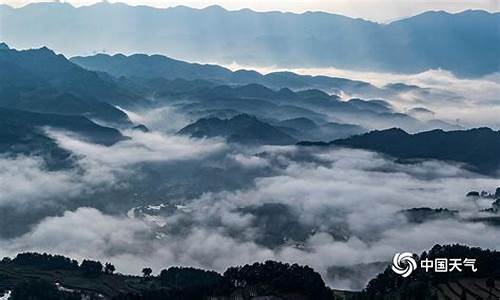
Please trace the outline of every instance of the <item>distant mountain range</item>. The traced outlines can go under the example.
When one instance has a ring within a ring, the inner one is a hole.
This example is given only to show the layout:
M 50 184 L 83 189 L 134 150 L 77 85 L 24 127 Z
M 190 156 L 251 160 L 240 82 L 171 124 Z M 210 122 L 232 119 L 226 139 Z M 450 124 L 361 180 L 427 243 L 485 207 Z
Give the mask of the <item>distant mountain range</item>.
M 412 132 L 437 128 L 451 129 L 455 127 L 439 120 L 422 121 L 403 113 L 398 112 L 387 102 L 379 99 L 369 100 L 355 98 L 345 101 L 335 94 L 331 95 L 316 89 L 311 89 L 295 91 L 285 88 L 274 90 L 258 84 L 250 84 L 238 86 L 218 85 L 202 85 L 198 82 L 192 83 L 193 89 L 185 89 L 189 83 L 183 82 L 180 91 L 176 92 L 176 85 L 169 84 L 167 89 L 153 89 L 156 103 L 176 104 L 181 111 L 196 119 L 203 117 L 216 117 L 227 118 L 242 113 L 255 116 L 272 124 L 291 119 L 306 118 L 321 126 L 326 125 L 320 130 L 309 131 L 309 135 L 305 140 L 330 140 L 328 132 L 336 124 L 350 124 L 357 125 L 357 128 L 343 128 L 356 133 L 365 132 L 360 128 L 381 129 L 397 126 Z M 334 135 L 333 138 L 338 138 L 342 135 Z
M 480 128 L 465 130 L 450 131 L 436 130 L 429 131 L 413 134 L 409 134 L 402 130 L 397 128 L 387 129 L 388 130 L 374 131 L 365 134 L 337 140 L 327 143 L 311 143 L 305 142 L 300 144 L 307 146 L 343 146 L 353 148 L 365 149 L 382 153 L 404 160 L 423 159 L 432 159 L 446 161 L 452 161 L 467 164 L 472 170 L 487 173 L 492 173 L 497 172 L 500 165 L 500 131 L 495 131 L 488 128 Z
M 87 58 L 76 58 L 71 61 L 47 48 L 17 51 L 2 43 L 0 50 L 0 110 L 5 117 L 3 121 L 5 137 L 2 152 L 38 154 L 46 156 L 60 148 L 39 129 L 45 126 L 58 128 L 74 132 L 93 142 L 113 145 L 122 135 L 114 129 L 106 129 L 91 122 L 88 118 L 106 123 L 118 128 L 131 128 L 132 124 L 125 113 L 116 106 L 144 109 L 173 105 L 182 113 L 193 119 L 193 123 L 180 132 L 196 137 L 223 137 L 232 142 L 247 144 L 294 144 L 301 140 L 324 141 L 347 137 L 368 131 L 362 126 L 343 121 L 353 119 L 368 125 L 378 121 L 380 126 L 400 126 L 411 129 L 429 126 L 407 115 L 398 113 L 386 101 L 354 99 L 343 101 L 338 97 L 310 87 L 318 86 L 326 89 L 353 92 L 360 90 L 377 92 L 379 89 L 367 83 L 340 78 L 301 76 L 293 73 L 275 73 L 264 75 L 250 71 L 234 72 L 215 65 L 201 65 L 173 60 L 167 57 L 138 55 L 127 57 L 118 55 L 113 57 L 101 55 Z M 308 89 L 297 91 L 282 86 Z M 253 81 L 276 87 L 274 90 Z M 34 153 L 35 147 L 44 150 L 39 153 Z M 340 120 L 332 123 L 331 116 Z
M 312 141 L 304 144 L 344 146 L 372 150 L 403 159 L 432 159 L 456 161 L 468 164 L 478 171 L 486 173 L 495 171 L 500 164 L 500 133 L 487 128 L 457 131 L 448 131 L 454 127 L 439 120 L 424 122 L 395 110 L 388 102 L 379 99 L 369 100 L 354 98 L 346 101 L 334 94 L 329 94 L 317 89 L 292 90 L 288 88 L 272 89 L 257 83 L 240 84 L 234 82 L 259 81 L 273 85 L 273 78 L 285 77 L 280 79 L 285 84 L 288 78 L 296 78 L 289 82 L 310 85 L 343 83 L 350 87 L 360 86 L 367 87 L 364 83 L 329 77 L 305 77 L 291 73 L 278 73 L 270 77 L 251 72 L 238 74 L 217 66 L 205 66 L 176 61 L 160 56 L 140 56 L 138 65 L 127 66 L 126 61 L 134 61 L 136 57 L 98 56 L 99 67 L 115 73 L 111 75 L 104 72 L 87 70 L 46 48 L 19 51 L 2 44 L 0 48 L 0 113 L 4 116 L 1 134 L 5 136 L 1 152 L 34 154 L 33 148 L 47 149 L 42 155 L 58 149 L 54 142 L 39 130 L 45 126 L 71 131 L 93 142 L 109 145 L 123 139 L 118 130 L 98 126 L 87 118 L 99 120 L 118 128 L 129 128 L 133 126 L 128 117 L 117 105 L 132 108 L 146 109 L 168 105 L 176 108 L 178 112 L 193 120 L 191 124 L 182 129 L 179 133 L 197 137 L 225 137 L 230 143 L 286 145 L 304 141 Z M 357 135 L 375 128 L 386 128 L 395 126 L 414 132 L 436 128 L 442 129 L 410 134 L 398 128 Z M 114 71 L 114 59 L 125 60 L 118 64 L 123 76 Z M 246 79 L 239 78 L 240 74 L 252 74 Z M 147 67 L 156 71 L 148 76 Z M 87 60 L 94 62 L 95 57 Z M 180 80 L 177 76 L 187 77 Z M 330 143 L 320 142 L 334 140 Z
M 404 84 L 394 84 L 380 88 L 365 82 L 336 77 L 299 75 L 291 72 L 275 72 L 264 75 L 257 72 L 244 70 L 232 71 L 217 65 L 206 65 L 186 62 L 159 55 L 149 55 L 139 54 L 127 56 L 121 54 L 113 55 L 100 54 L 87 57 L 72 57 L 71 61 L 89 70 L 107 73 L 119 78 L 125 85 L 138 89 L 138 93 L 146 95 L 155 102 L 161 103 L 168 99 L 183 99 L 197 102 L 187 106 L 183 105 L 187 112 L 202 117 L 230 117 L 240 113 L 254 115 L 261 119 L 274 119 L 278 121 L 304 117 L 319 123 L 320 129 L 311 130 L 305 135 L 289 133 L 301 140 L 330 140 L 362 132 L 361 127 L 372 128 L 386 128 L 398 126 L 411 131 L 416 131 L 436 128 L 453 129 L 453 126 L 439 120 L 432 120 L 428 122 L 422 122 L 409 115 L 396 112 L 388 102 L 379 99 L 373 100 L 366 100 L 354 98 L 343 102 L 337 95 L 357 95 L 382 98 L 397 94 L 405 89 L 421 90 L 418 86 L 408 86 Z M 354 119 L 359 128 L 345 127 L 341 129 L 333 123 L 353 123 Z M 350 133 L 331 134 L 334 127 L 338 130 Z M 326 115 L 336 118 L 336 122 L 332 123 Z
M 86 57 L 72 57 L 71 61 L 89 70 L 108 73 L 121 79 L 125 85 L 138 88 L 138 93 L 147 95 L 155 101 L 160 103 L 167 99 L 196 99 L 197 103 L 192 105 L 186 110 L 190 113 L 204 111 L 211 111 L 209 115 L 202 113 L 201 117 L 213 116 L 226 118 L 229 111 L 231 117 L 239 113 L 254 115 L 262 119 L 276 119 L 280 121 L 296 118 L 306 117 L 320 124 L 327 123 L 331 124 L 318 130 L 310 131 L 305 135 L 291 134 L 302 140 L 331 140 L 366 131 L 345 127 L 349 134 L 332 134 L 332 128 L 342 131 L 338 126 L 333 126 L 327 115 L 336 119 L 334 123 L 355 123 L 361 127 L 375 129 L 397 126 L 412 132 L 437 128 L 458 129 L 452 125 L 435 119 L 426 122 L 422 122 L 407 114 L 397 113 L 389 103 L 380 99 L 397 95 L 408 90 L 424 92 L 422 88 L 399 83 L 391 84 L 380 88 L 366 82 L 337 77 L 300 75 L 292 72 L 275 72 L 264 75 L 254 71 L 243 70 L 235 71 L 216 65 L 190 63 L 159 55 L 150 55 L 138 54 L 127 56 L 121 54 L 113 55 L 98 54 Z M 337 95 L 353 95 L 374 100 L 366 100 L 354 98 L 343 102 Z M 223 111 L 227 115 L 216 115 Z
M 9 49 L 7 45 L 3 44 L 0 54 L 0 107 L 19 109 L 37 112 L 42 112 L 72 115 L 83 115 L 116 124 L 129 124 L 128 116 L 113 105 L 120 105 L 124 106 L 140 104 L 143 99 L 130 90 L 118 85 L 113 78 L 106 74 L 86 70 L 70 62 L 63 55 L 57 55 L 47 48 L 18 51 L 14 49 Z
M 320 12 L 308 12 L 301 14 L 274 12 L 257 12 L 246 9 L 235 11 L 228 11 L 218 6 L 196 9 L 180 6 L 175 8 L 161 9 L 143 6 L 128 6 L 124 4 L 102 2 L 90 6 L 74 7 L 66 3 L 36 3 L 15 9 L 5 5 L 0 5 L 0 14 L 2 18 L 2 39 L 18 48 L 38 47 L 44 45 L 68 55 L 85 55 L 105 51 L 112 53 L 159 53 L 193 61 L 206 61 L 288 67 L 333 67 L 362 70 L 371 70 L 410 73 L 439 68 L 449 70 L 460 76 L 474 77 L 500 71 L 498 55 L 500 51 L 500 14 L 474 10 L 453 14 L 440 11 L 431 11 L 387 24 L 383 24 Z
M 228 119 L 215 117 L 203 118 L 181 129 L 178 133 L 198 138 L 209 137 L 225 137 L 228 141 L 242 144 L 269 145 L 289 145 L 301 140 L 323 140 L 329 138 L 335 139 L 347 137 L 365 132 L 368 130 L 356 125 L 335 123 L 331 122 L 320 125 L 309 119 L 305 118 L 297 118 L 276 122 L 277 121 L 268 123 L 260 120 L 253 116 L 241 114 L 232 117 Z
M 235 85 L 252 84 L 260 84 L 272 88 L 287 88 L 294 89 L 315 88 L 335 92 L 341 91 L 353 95 L 369 95 L 374 96 L 390 93 L 392 89 L 383 91 L 367 82 L 335 77 L 301 75 L 290 72 L 274 72 L 264 75 L 252 70 L 244 70 L 232 71 L 219 65 L 191 63 L 160 55 L 154 55 L 136 54 L 128 56 L 117 54 L 112 56 L 105 54 L 98 54 L 93 56 L 77 56 L 69 59 L 73 62 L 88 70 L 103 72 L 119 77 L 154 79 L 154 78 L 195 80 L 196 79 L 207 80 L 217 84 L 231 84 Z

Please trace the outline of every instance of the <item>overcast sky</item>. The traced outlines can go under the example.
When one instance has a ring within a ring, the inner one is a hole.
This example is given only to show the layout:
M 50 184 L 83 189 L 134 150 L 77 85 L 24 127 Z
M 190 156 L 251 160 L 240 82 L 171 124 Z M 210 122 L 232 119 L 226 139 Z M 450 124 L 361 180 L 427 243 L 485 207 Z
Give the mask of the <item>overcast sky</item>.
M 201 8 L 215 4 L 220 5 L 230 10 L 245 8 L 250 8 L 254 10 L 261 11 L 277 10 L 281 11 L 302 12 L 310 10 L 317 11 L 324 11 L 379 21 L 388 21 L 414 15 L 427 10 L 445 10 L 451 12 L 456 12 L 468 9 L 481 9 L 498 12 L 500 8 L 500 0 L 435 0 L 431 1 L 427 0 L 245 0 L 135 0 L 122 0 L 119 2 L 123 2 L 133 5 L 138 5 L 140 4 L 159 7 L 167 7 L 180 5 L 184 5 L 192 7 Z M 8 4 L 12 6 L 21 6 L 34 1 L 30 0 L 0 0 L 0 3 Z M 99 1 L 93 0 L 62 0 L 76 6 L 92 4 Z M 110 0 L 111 3 L 116 0 Z

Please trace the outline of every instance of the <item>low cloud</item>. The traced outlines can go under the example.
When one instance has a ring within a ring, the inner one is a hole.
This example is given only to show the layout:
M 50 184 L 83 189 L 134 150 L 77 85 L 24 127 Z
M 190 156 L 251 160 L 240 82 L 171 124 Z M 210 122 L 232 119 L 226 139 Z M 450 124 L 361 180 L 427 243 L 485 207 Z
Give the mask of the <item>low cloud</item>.
M 0 206 L 15 206 L 19 209 L 67 201 L 72 198 L 83 195 L 101 192 L 111 188 L 118 188 L 125 183 L 126 177 L 134 175 L 137 171 L 134 166 L 142 163 L 155 162 L 177 162 L 199 160 L 225 149 L 226 145 L 220 140 L 195 140 L 184 137 L 168 135 L 156 132 L 146 133 L 131 130 L 124 133 L 131 138 L 109 147 L 90 143 L 77 139 L 73 135 L 59 131 L 47 131 L 48 136 L 53 137 L 59 146 L 73 153 L 76 164 L 75 168 L 56 170 L 47 169 L 42 159 L 38 157 L 16 156 L 18 157 L 6 156 L 0 157 Z
M 360 288 L 359 284 L 348 281 L 332 281 L 327 275 L 329 266 L 345 266 L 389 260 L 396 251 L 420 252 L 437 243 L 463 243 L 468 245 L 495 248 L 500 244 L 499 228 L 467 221 L 468 217 L 484 215 L 477 209 L 489 206 L 490 201 L 476 202 L 466 199 L 465 194 L 471 190 L 493 190 L 498 184 L 498 180 L 468 172 L 455 165 L 432 161 L 406 165 L 397 164 L 382 156 L 368 151 L 341 149 L 320 150 L 291 147 L 263 147 L 258 155 L 230 153 L 221 158 L 214 158 L 214 162 L 228 159 L 252 169 L 265 169 L 268 175 L 256 177 L 252 186 L 235 191 L 210 192 L 193 199 L 171 199 L 164 204 L 168 209 L 142 207 L 141 213 L 104 213 L 94 208 L 84 207 L 46 218 L 37 224 L 30 232 L 15 238 L 1 241 L 3 255 L 13 255 L 20 251 L 36 250 L 63 254 L 78 258 L 92 258 L 115 263 L 121 272 L 139 273 L 143 266 L 153 266 L 156 272 L 171 265 L 186 265 L 223 271 L 229 266 L 271 259 L 311 265 L 321 273 L 331 286 L 339 288 Z M 397 212 L 404 209 L 423 206 L 435 208 L 443 207 L 460 210 L 460 217 L 417 224 L 411 224 Z M 281 220 L 298 231 L 311 230 L 303 240 L 284 240 L 281 246 L 266 245 L 261 238 L 281 234 L 275 230 L 281 225 L 269 226 Z M 103 164 L 120 165 L 121 159 L 107 158 L 108 152 L 94 146 L 75 144 L 58 137 L 62 145 Z M 158 148 L 137 150 L 132 138 L 131 147 L 118 146 L 116 153 L 130 148 L 129 155 L 119 154 L 120 158 L 135 157 L 142 151 L 153 151 Z M 266 204 L 280 205 L 280 214 L 274 215 L 265 209 Z M 194 159 L 202 154 L 189 152 L 183 159 Z M 220 149 L 211 144 L 205 149 Z M 173 160 L 180 157 L 176 154 L 168 157 Z
M 78 194 L 84 186 L 75 179 L 76 174 L 74 172 L 62 171 L 47 171 L 41 159 L 37 158 L 23 156 L 13 157 L 0 157 L 0 205 L 11 205 L 24 206 L 28 204 L 33 205 L 40 205 L 45 201 L 50 201 L 54 198 L 59 198 L 62 193 L 67 196 Z
M 128 116 L 130 120 L 136 124 L 141 124 L 146 125 L 149 129 L 166 133 L 175 133 L 184 127 L 195 121 L 196 121 L 179 112 L 176 107 L 167 105 L 155 109 L 132 111 L 120 107 L 116 107 L 125 112 Z
M 66 149 L 89 160 L 114 166 L 119 166 L 130 165 L 142 162 L 169 161 L 178 160 L 199 159 L 225 148 L 225 144 L 222 140 L 212 139 L 192 139 L 187 137 L 175 135 L 169 135 L 157 132 L 149 132 L 147 133 L 136 130 L 125 130 L 124 133 L 129 139 L 108 147 L 90 143 L 74 138 L 62 132 L 49 132 L 49 135 L 55 139 L 61 147 Z
M 228 67 L 234 70 L 241 69 L 255 69 L 263 73 L 279 71 L 289 71 L 305 75 L 322 75 L 346 78 L 365 81 L 381 88 L 392 83 L 402 83 L 416 86 L 421 88 L 403 91 L 390 95 L 381 95 L 376 97 L 386 98 L 395 108 L 402 112 L 406 112 L 415 107 L 425 107 L 435 112 L 434 117 L 454 125 L 458 122 L 462 127 L 476 127 L 487 126 L 500 130 L 500 123 L 497 117 L 500 113 L 500 74 L 497 73 L 480 78 L 470 79 L 458 78 L 448 71 L 439 69 L 435 70 L 430 70 L 416 74 L 399 74 L 376 72 L 367 72 L 346 70 L 334 68 L 307 68 L 285 69 L 269 67 L 263 68 L 233 64 Z M 375 97 L 372 95 L 356 94 L 350 95 L 344 94 L 340 95 L 345 99 L 352 97 Z M 356 124 L 356 119 L 352 118 L 351 122 Z

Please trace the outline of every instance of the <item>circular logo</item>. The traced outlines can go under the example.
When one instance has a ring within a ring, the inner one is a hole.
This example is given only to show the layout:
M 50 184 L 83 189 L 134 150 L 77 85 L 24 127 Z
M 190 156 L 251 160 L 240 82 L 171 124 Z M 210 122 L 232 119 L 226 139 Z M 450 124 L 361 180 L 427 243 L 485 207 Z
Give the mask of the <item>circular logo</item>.
M 413 259 L 413 254 L 408 252 L 404 252 L 402 253 L 396 253 L 393 258 L 392 269 L 395 273 L 401 275 L 401 276 L 406 278 L 407 277 L 417 268 L 417 264 L 414 258 Z

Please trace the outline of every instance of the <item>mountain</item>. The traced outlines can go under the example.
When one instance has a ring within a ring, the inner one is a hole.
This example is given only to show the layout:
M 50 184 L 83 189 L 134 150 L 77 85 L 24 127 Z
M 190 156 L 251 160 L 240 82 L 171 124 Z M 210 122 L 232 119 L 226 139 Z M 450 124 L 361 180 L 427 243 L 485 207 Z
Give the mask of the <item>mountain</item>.
M 74 115 L 83 115 L 113 123 L 128 124 L 128 116 L 113 106 L 118 104 L 125 106 L 140 102 L 142 98 L 115 83 L 112 78 L 107 75 L 86 70 L 74 64 L 61 55 L 56 54 L 44 46 L 43 48 L 20 51 L 13 49 L 0 50 L 0 107 L 4 107 L 41 112 Z
M 384 129 L 396 126 L 403 128 L 411 132 L 440 128 L 449 129 L 454 127 L 442 121 L 435 120 L 428 122 L 423 122 L 406 114 L 397 112 L 388 102 L 378 99 L 358 99 L 344 100 L 336 95 L 331 95 L 316 89 L 310 89 L 295 91 L 285 88 L 274 90 L 262 85 L 256 84 L 238 85 L 234 86 L 226 85 L 201 85 L 198 81 L 193 84 L 193 89 L 185 88 L 189 84 L 184 81 L 174 80 L 180 83 L 181 88 L 176 88 L 172 81 L 163 88 L 151 91 L 157 104 L 166 103 L 173 105 L 193 119 L 212 117 L 228 118 L 242 113 L 252 115 L 273 125 L 280 126 L 279 122 L 291 119 L 306 118 L 316 123 L 320 128 L 316 130 L 308 130 L 306 140 L 331 140 L 368 131 L 363 128 L 374 129 Z M 297 139 L 303 139 L 304 132 L 297 132 Z M 290 134 L 294 135 L 290 130 Z
M 41 157 L 48 169 L 53 170 L 70 167 L 72 166 L 72 162 L 71 157 L 72 153 L 60 147 L 55 140 L 49 137 L 41 130 L 28 126 L 24 126 L 20 124 L 16 124 L 5 120 L 0 120 L 0 153 L 3 157 L 7 157 L 21 155 Z
M 3 124 L 7 124 L 15 126 L 22 126 L 34 128 L 37 127 L 46 127 L 73 132 L 89 142 L 109 146 L 125 139 L 123 135 L 117 130 L 113 128 L 100 126 L 83 116 L 70 116 L 53 114 L 37 113 L 10 109 L 0 108 L 0 120 Z
M 344 94 L 353 95 L 365 95 L 369 97 L 386 96 L 401 92 L 401 85 L 390 85 L 384 88 L 378 88 L 366 82 L 334 77 L 301 75 L 290 72 L 276 72 L 263 75 L 254 71 L 241 70 L 233 72 L 228 69 L 215 65 L 205 65 L 175 60 L 165 56 L 138 54 L 127 56 L 121 54 L 113 55 L 100 54 L 89 57 L 72 57 L 71 61 L 87 69 L 107 73 L 122 79 L 127 78 L 142 86 L 142 94 L 147 95 L 158 103 L 167 100 L 185 98 L 204 100 L 197 106 L 197 110 L 213 112 L 208 116 L 227 117 L 226 113 L 232 110 L 231 116 L 241 113 L 251 114 L 260 118 L 281 120 L 305 117 L 320 123 L 331 123 L 306 134 L 287 132 L 298 139 L 314 141 L 337 139 L 364 132 L 364 128 L 380 129 L 395 126 L 401 127 L 412 132 L 437 128 L 454 129 L 452 125 L 438 120 L 423 122 L 409 115 L 396 112 L 388 102 L 381 99 L 366 99 L 353 98 L 344 102 L 338 95 Z M 279 107 L 269 108 L 264 101 L 271 102 Z M 357 127 L 339 126 L 355 122 Z M 334 116 L 334 122 L 328 118 L 324 115 Z M 421 90 L 416 85 L 411 88 Z M 190 111 L 196 108 L 192 105 Z M 237 98 L 242 101 L 233 101 Z
M 190 63 L 160 55 L 156 55 L 136 54 L 128 56 L 121 54 L 112 55 L 104 54 L 96 54 L 98 55 L 84 57 L 80 56 L 72 57 L 70 60 L 84 68 L 89 70 L 106 72 L 117 77 L 123 76 L 128 77 L 158 78 L 173 79 L 180 78 L 189 80 L 198 79 L 203 79 L 222 80 L 232 75 L 232 72 L 228 69 L 217 65 Z
M 279 129 L 261 121 L 254 117 L 242 114 L 227 120 L 216 118 L 201 119 L 183 128 L 178 132 L 181 134 L 199 138 L 208 137 L 224 137 L 230 142 L 245 144 L 287 145 L 296 143 L 295 139 Z
M 106 145 L 111 145 L 126 138 L 118 130 L 111 128 L 99 126 L 83 116 L 71 116 L 51 114 L 45 114 L 0 108 L 0 154 L 5 155 L 17 155 L 21 154 L 28 155 L 36 155 L 43 158 L 49 168 L 63 167 L 68 165 L 71 153 L 59 147 L 56 141 L 47 135 L 42 128 L 49 128 L 63 130 L 77 135 L 81 138 L 91 142 Z
M 205 80 L 219 84 L 236 84 L 240 85 L 251 84 L 260 84 L 272 88 L 288 88 L 295 89 L 314 88 L 332 91 L 343 91 L 350 94 L 378 94 L 383 93 L 378 88 L 366 82 L 336 77 L 301 75 L 290 72 L 274 72 L 264 75 L 255 71 L 245 70 L 232 71 L 218 65 L 191 63 L 160 55 L 135 54 L 128 56 L 121 54 L 112 55 L 102 54 L 91 56 L 77 56 L 70 59 L 74 63 L 86 69 L 110 74 L 116 77 L 121 77 L 153 79 L 158 78 L 168 79 Z
M 245 113 L 262 118 L 277 118 L 281 121 L 288 118 L 298 118 L 305 117 L 321 123 L 332 123 L 320 129 L 306 134 L 296 133 L 298 139 L 315 141 L 322 140 L 331 140 L 365 132 L 362 128 L 381 129 L 397 126 L 412 132 L 440 128 L 449 130 L 458 128 L 439 120 L 434 120 L 433 116 L 423 116 L 423 120 L 432 119 L 423 122 L 407 114 L 398 113 L 387 101 L 375 97 L 385 97 L 404 91 L 403 84 L 393 84 L 380 89 L 366 82 L 334 77 L 301 75 L 290 72 L 276 72 L 263 75 L 254 71 L 239 70 L 234 72 L 220 66 L 195 64 L 172 59 L 164 56 L 139 54 L 128 56 L 120 54 L 112 56 L 101 54 L 88 57 L 73 57 L 71 61 L 90 70 L 108 73 L 123 80 L 127 78 L 142 86 L 142 93 L 160 103 L 165 99 L 169 100 L 182 98 L 209 99 L 213 101 L 203 103 L 204 107 L 198 110 L 230 110 L 236 112 L 232 114 Z M 344 101 L 338 96 L 343 94 L 370 97 L 369 100 L 356 98 Z M 279 105 L 279 109 L 261 107 L 266 102 L 254 100 L 264 100 Z M 339 123 L 357 123 L 358 128 L 339 126 Z M 330 119 L 324 117 L 329 114 L 334 117 L 334 122 Z M 422 89 L 416 86 L 410 86 L 414 90 L 421 91 Z M 237 98 L 243 100 L 239 102 L 232 101 Z M 255 103 L 249 103 L 250 98 Z M 213 114 L 217 117 L 222 115 Z
M 0 7 L 2 18 L 2 39 L 18 48 L 26 48 L 44 45 L 71 56 L 92 54 L 105 51 L 111 53 L 158 53 L 193 61 L 210 61 L 229 64 L 234 62 L 244 65 L 273 65 L 281 67 L 323 67 L 328 66 L 349 69 L 412 73 L 439 68 L 451 71 L 457 75 L 470 77 L 486 75 L 500 70 L 500 62 L 497 54 L 500 49 L 500 37 L 498 33 L 500 14 L 476 10 L 469 10 L 453 14 L 441 11 L 431 11 L 387 24 L 383 24 L 321 12 L 308 12 L 300 14 L 273 12 L 257 12 L 247 9 L 228 11 L 220 7 L 213 6 L 202 9 L 194 9 L 183 6 L 163 9 L 143 6 L 130 6 L 120 3 L 101 2 L 90 6 L 74 7 L 66 3 L 33 3 L 20 8 L 14 8 L 4 5 Z
M 371 150 L 386 154 L 401 159 L 432 159 L 457 162 L 467 164 L 471 169 L 479 172 L 492 174 L 497 173 L 500 167 L 500 131 L 495 131 L 489 128 L 477 128 L 473 129 L 452 131 L 434 130 L 413 134 L 409 134 L 401 129 L 393 128 L 388 130 L 374 131 L 360 135 L 338 140 L 328 143 L 303 143 L 303 145 L 332 145 Z
M 32 253 L 21 253 L 13 258 L 5 257 L 0 262 L 0 297 L 9 294 L 13 300 L 20 299 L 126 299 L 176 299 L 191 300 L 210 299 L 214 300 L 235 299 L 290 299 L 305 300 L 314 299 L 323 300 L 344 299 L 348 300 L 367 299 L 408 299 L 408 294 L 417 299 L 498 299 L 500 292 L 498 285 L 500 265 L 500 251 L 456 245 L 435 245 L 428 251 L 412 256 L 418 264 L 424 259 L 449 258 L 461 259 L 474 258 L 477 271 L 473 272 L 469 266 L 461 266 L 462 271 L 438 272 L 426 272 L 424 268 L 417 268 L 405 279 L 391 270 L 390 264 L 381 262 L 357 265 L 355 272 L 342 267 L 330 268 L 329 273 L 341 280 L 351 276 L 354 281 L 367 274 L 367 269 L 380 269 L 386 267 L 384 271 L 375 276 L 362 291 L 347 292 L 329 289 L 325 284 L 320 274 L 308 266 L 270 261 L 230 267 L 222 274 L 212 271 L 186 267 L 171 267 L 164 269 L 157 275 L 152 274 L 152 270 L 145 267 L 143 277 L 115 273 L 115 267 L 110 264 L 85 259 L 81 262 L 59 255 Z

